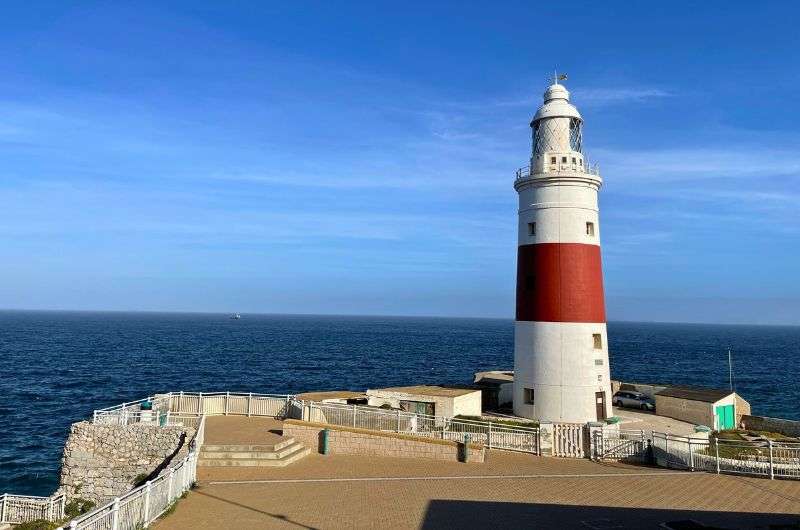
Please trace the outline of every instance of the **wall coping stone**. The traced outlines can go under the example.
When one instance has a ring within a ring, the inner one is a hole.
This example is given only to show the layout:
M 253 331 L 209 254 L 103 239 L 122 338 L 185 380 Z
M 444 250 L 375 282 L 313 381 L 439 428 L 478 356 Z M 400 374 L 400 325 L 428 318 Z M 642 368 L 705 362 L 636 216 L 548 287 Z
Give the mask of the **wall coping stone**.
M 284 424 L 301 426 L 360 434 L 390 438 L 409 441 L 426 443 L 436 445 L 441 445 L 459 447 L 461 443 L 455 441 L 413 436 L 400 433 L 388 432 L 357 428 L 347 427 L 323 423 L 302 421 L 294 419 L 288 419 L 283 422 Z M 479 450 L 484 448 L 484 444 L 476 442 L 470 442 L 469 447 L 473 449 Z

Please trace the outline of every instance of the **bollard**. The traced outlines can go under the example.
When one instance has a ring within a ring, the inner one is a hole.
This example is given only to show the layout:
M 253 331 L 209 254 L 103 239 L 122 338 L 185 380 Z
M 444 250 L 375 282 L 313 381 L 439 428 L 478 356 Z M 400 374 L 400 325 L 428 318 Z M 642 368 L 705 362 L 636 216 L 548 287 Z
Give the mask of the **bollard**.
M 329 436 L 330 432 L 329 429 L 323 429 L 321 433 L 322 438 L 321 439 L 321 451 L 323 455 L 327 455 L 329 452 Z
M 465 433 L 464 437 L 463 454 L 463 462 L 468 462 L 469 456 L 469 445 L 471 438 L 469 433 Z

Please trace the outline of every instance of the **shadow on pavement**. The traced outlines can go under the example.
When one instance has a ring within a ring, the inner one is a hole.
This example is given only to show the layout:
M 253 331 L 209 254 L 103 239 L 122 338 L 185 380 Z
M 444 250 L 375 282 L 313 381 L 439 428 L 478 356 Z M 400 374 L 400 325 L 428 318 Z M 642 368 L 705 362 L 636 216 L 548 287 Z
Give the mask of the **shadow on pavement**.
M 429 504 L 420 529 L 431 530 L 458 528 L 509 528 L 608 529 L 671 529 L 675 530 L 726 529 L 800 529 L 800 516 L 787 514 L 770 514 L 633 508 L 571 505 L 448 500 L 432 500 Z

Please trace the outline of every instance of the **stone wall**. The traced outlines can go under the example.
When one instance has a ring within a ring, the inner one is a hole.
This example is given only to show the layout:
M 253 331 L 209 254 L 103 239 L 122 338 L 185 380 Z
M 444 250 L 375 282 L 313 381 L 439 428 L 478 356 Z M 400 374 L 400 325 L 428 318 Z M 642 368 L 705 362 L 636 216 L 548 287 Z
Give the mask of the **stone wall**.
M 773 432 L 795 437 L 800 436 L 800 421 L 791 420 L 759 416 L 743 415 L 741 420 L 745 428 L 755 430 Z
M 313 450 L 321 451 L 321 430 L 329 429 L 328 450 L 331 455 L 366 455 L 396 457 L 419 458 L 452 461 L 461 461 L 462 444 L 448 440 L 428 439 L 393 433 L 389 433 L 292 420 L 285 420 L 283 430 L 283 436 L 294 438 Z M 470 443 L 467 462 L 484 462 L 485 450 L 482 444 Z
M 138 476 L 147 475 L 149 479 L 154 478 L 172 463 L 177 463 L 188 450 L 189 442 L 195 434 L 192 428 L 174 426 L 166 427 L 140 423 L 125 426 L 119 425 L 97 425 L 87 422 L 79 422 L 72 425 L 64 448 L 59 491 L 66 493 L 68 499 L 78 497 L 91 500 L 99 504 L 105 502 L 130 490 Z

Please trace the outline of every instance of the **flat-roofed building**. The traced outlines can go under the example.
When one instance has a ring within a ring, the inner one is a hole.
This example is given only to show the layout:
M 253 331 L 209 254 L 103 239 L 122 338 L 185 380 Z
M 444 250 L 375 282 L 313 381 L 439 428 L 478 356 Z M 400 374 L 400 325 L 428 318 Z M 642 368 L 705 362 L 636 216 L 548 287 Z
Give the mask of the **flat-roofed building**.
M 681 386 L 671 386 L 655 393 L 656 414 L 700 425 L 704 425 L 716 430 L 733 429 L 739 424 L 742 415 L 750 414 L 750 404 L 733 391 L 726 390 Z
M 481 397 L 482 393 L 480 389 L 470 387 L 418 385 L 416 386 L 393 387 L 377 389 L 368 389 L 366 393 L 368 397 L 369 405 L 377 407 L 389 405 L 389 407 L 415 413 L 451 417 L 460 415 L 469 416 L 480 416 L 482 412 L 481 403 Z

